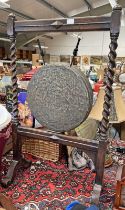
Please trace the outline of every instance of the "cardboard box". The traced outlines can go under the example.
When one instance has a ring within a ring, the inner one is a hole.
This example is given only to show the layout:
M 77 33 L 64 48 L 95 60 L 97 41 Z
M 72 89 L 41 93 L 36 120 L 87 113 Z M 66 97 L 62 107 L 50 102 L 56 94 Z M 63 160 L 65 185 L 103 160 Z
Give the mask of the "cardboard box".
M 40 57 L 40 55 L 38 54 L 32 54 L 32 66 L 36 66 L 36 67 L 40 65 L 39 63 Z

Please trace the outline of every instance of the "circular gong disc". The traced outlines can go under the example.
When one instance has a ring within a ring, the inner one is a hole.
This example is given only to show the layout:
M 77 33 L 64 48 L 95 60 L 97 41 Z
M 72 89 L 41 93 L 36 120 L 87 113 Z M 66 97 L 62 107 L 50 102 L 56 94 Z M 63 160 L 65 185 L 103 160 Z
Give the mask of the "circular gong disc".
M 28 100 L 29 106 L 34 116 L 38 121 L 42 125 L 50 129 L 55 131 L 60 132 L 68 131 L 75 128 L 80 124 L 87 118 L 92 107 L 92 100 L 93 96 L 91 87 L 89 82 L 86 78 L 84 74 L 77 69 L 66 66 L 59 66 L 45 66 L 40 69 L 32 78 L 28 86 Z

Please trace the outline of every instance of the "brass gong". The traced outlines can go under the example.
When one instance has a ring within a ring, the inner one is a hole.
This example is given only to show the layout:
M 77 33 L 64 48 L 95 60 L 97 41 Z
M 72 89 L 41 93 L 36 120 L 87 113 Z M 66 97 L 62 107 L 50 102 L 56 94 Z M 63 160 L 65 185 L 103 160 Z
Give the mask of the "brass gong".
M 38 121 L 42 125 L 53 131 L 60 132 L 68 131 L 75 128 L 85 120 L 88 116 L 92 107 L 92 101 L 93 95 L 91 86 L 88 80 L 82 72 L 76 68 L 67 66 L 53 65 L 49 65 L 43 67 L 34 75 L 29 83 L 28 88 L 28 102 L 33 115 Z

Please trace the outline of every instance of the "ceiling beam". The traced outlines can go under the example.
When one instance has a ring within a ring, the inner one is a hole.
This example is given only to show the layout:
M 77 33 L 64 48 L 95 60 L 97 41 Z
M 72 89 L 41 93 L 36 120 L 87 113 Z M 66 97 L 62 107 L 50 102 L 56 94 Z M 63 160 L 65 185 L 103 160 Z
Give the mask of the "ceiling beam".
M 74 17 L 78 17 L 93 16 L 97 16 L 104 15 L 111 12 L 112 10 L 111 6 L 108 2 L 108 4 L 103 5 L 99 7 L 93 8 L 91 10 L 79 13 L 75 15 L 74 16 Z M 125 0 L 119 0 L 118 2 L 124 9 L 125 7 Z
M 38 38 L 43 37 L 50 39 L 52 39 L 54 38 L 50 36 L 42 33 L 39 33 L 34 35 L 34 33 L 29 34 L 31 35 L 26 36 L 26 34 L 21 34 L 17 36 L 17 41 L 16 48 L 20 48 L 24 46 L 29 44 L 34 41 Z M 1 38 L 5 39 L 6 38 L 9 42 L 9 39 L 7 35 L 8 34 L 2 33 L 0 33 L 0 39 L 3 39 Z
M 31 17 L 22 13 L 11 8 L 0 8 L 0 10 L 2 10 L 9 13 L 13 13 L 18 16 L 22 18 L 30 20 L 34 20 L 35 19 Z
M 17 48 L 20 48 L 31 43 L 32 42 L 45 35 L 45 33 L 39 33 L 34 36 L 35 35 L 31 33 L 31 34 L 26 37 L 27 36 L 23 36 L 20 40 L 18 39 L 18 41 L 16 45 Z M 18 36 L 16 37 L 18 38 Z
M 49 39 L 53 39 L 53 37 L 48 35 L 43 35 L 41 36 Z
M 75 17 L 79 17 L 92 16 L 97 16 L 104 15 L 111 12 L 112 10 L 111 6 L 109 5 L 111 4 L 107 4 L 99 7 L 94 8 L 90 10 L 79 13 L 73 16 Z
M 88 0 L 84 0 L 84 1 L 88 8 L 88 10 L 91 10 L 92 8 L 92 6 Z
M 60 10 L 56 8 L 56 7 L 49 3 L 45 0 L 35 0 L 38 2 L 44 5 L 48 8 L 55 11 L 56 13 L 65 18 L 69 17 L 68 16 Z

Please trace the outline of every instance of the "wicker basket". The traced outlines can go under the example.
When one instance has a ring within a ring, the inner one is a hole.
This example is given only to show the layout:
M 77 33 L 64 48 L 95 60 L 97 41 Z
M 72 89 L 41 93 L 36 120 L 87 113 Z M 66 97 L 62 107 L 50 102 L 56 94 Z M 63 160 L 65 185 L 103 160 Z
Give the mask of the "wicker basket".
M 32 138 L 28 139 L 30 138 L 25 138 L 23 142 L 23 144 L 22 149 L 23 153 L 27 153 L 32 155 L 36 157 L 42 158 L 46 160 L 50 160 L 54 162 L 58 161 L 62 153 L 62 146 L 58 144 L 51 142 L 44 141 L 37 139 L 34 140 L 33 138 L 31 139 Z

